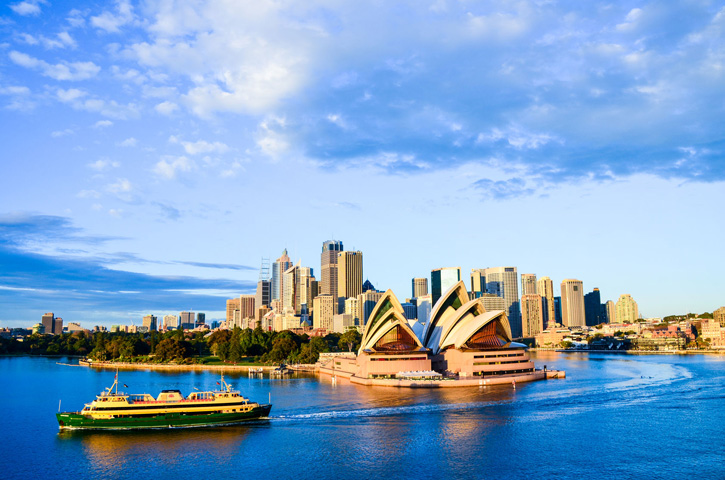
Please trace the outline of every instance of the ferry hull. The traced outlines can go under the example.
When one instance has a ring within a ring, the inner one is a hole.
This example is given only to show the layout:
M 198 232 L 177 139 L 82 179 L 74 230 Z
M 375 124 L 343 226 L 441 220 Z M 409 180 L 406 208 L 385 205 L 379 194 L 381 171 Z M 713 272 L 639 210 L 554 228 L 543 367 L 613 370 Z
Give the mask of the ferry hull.
M 77 413 L 67 412 L 56 414 L 60 429 L 112 430 L 177 428 L 198 427 L 236 424 L 269 416 L 271 404 L 259 406 L 245 412 L 199 414 L 191 415 L 177 412 L 148 416 L 102 419 L 94 419 L 89 416 L 81 415 Z

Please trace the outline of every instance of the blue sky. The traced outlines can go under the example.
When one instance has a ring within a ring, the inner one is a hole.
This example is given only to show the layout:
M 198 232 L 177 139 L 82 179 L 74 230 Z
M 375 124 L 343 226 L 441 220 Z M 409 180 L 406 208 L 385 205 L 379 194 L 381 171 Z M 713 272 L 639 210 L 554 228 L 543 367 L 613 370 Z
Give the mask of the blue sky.
M 3 146 L 0 176 L 0 326 L 30 326 L 46 311 L 86 325 L 136 322 L 146 312 L 160 315 L 193 309 L 221 319 L 225 298 L 254 291 L 261 257 L 277 258 L 284 248 L 320 275 L 320 244 L 331 237 L 364 252 L 365 275 L 380 289 L 392 288 L 402 299 L 410 295 L 410 279 L 442 266 L 461 266 L 466 278 L 470 269 L 514 264 L 520 272 L 551 276 L 557 286 L 565 277 L 582 279 L 586 291 L 599 287 L 605 300 L 631 293 L 645 316 L 711 311 L 725 304 L 722 245 L 725 168 L 725 8 L 722 2 L 584 2 L 520 1 L 343 2 L 227 1 L 62 2 L 27 0 L 6 4 L 0 13 L 0 140 Z

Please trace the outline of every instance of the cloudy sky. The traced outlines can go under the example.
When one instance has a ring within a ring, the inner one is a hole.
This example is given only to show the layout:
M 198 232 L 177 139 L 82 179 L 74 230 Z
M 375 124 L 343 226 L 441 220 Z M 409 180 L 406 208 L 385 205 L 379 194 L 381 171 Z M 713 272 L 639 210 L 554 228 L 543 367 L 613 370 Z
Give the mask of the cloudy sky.
M 410 279 L 442 266 L 461 266 L 466 279 L 471 268 L 513 265 L 521 272 L 550 276 L 557 286 L 565 277 L 583 280 L 586 292 L 598 286 L 605 300 L 631 293 L 644 316 L 710 311 L 724 305 L 725 171 L 725 6 L 715 1 L 624 2 L 536 1 L 312 1 L 162 0 L 102 2 L 29 0 L 6 3 L 0 12 L 0 306 L 0 326 L 31 326 L 47 311 L 85 325 L 139 322 L 145 312 L 160 315 L 191 309 L 207 312 L 207 318 L 222 318 L 225 298 L 254 290 L 262 257 L 277 258 L 285 247 L 319 276 L 321 242 L 333 237 L 364 253 L 365 276 L 381 289 L 392 288 L 402 299 L 410 295 Z

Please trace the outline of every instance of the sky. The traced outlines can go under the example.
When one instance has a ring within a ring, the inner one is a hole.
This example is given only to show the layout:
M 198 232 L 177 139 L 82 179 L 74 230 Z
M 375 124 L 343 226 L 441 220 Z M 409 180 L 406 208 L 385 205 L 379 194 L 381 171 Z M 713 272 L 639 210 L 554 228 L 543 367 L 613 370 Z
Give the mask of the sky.
M 381 291 L 390 288 L 402 299 L 411 296 L 411 278 L 429 276 L 432 268 L 459 266 L 466 281 L 472 268 L 516 266 L 519 272 L 552 277 L 556 291 L 564 278 L 582 279 L 586 292 L 598 286 L 605 301 L 631 293 L 644 317 L 711 311 L 725 304 L 723 239 L 725 235 L 725 3 L 710 1 L 369 1 L 161 0 L 105 2 L 26 0 L 5 3 L 0 15 L 0 327 L 31 327 L 47 311 L 84 326 L 140 323 L 142 315 L 202 311 L 211 319 L 224 319 L 225 299 L 254 291 L 263 257 L 274 261 L 285 250 L 320 277 L 321 243 L 332 238 L 364 254 L 364 275 Z

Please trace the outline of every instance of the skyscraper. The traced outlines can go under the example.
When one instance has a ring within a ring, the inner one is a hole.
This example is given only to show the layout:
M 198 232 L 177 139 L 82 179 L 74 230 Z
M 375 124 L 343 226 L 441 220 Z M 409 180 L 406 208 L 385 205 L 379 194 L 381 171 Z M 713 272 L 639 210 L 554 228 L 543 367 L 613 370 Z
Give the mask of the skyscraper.
M 199 312 L 196 316 L 196 321 L 195 326 L 198 327 L 202 325 L 205 325 L 205 313 Z
M 255 295 L 248 294 L 246 295 L 240 295 L 239 300 L 240 298 L 240 320 L 250 319 L 255 317 L 256 310 L 255 301 Z
M 299 265 L 293 265 L 284 272 L 282 283 L 283 288 L 282 301 L 283 313 L 292 312 L 296 312 L 298 305 L 297 282 L 297 277 Z
M 271 300 L 281 300 L 283 295 L 283 275 L 292 265 L 291 260 L 285 248 L 282 254 L 273 264 L 272 267 L 271 290 Z
M 561 301 L 562 321 L 564 326 L 570 327 L 586 325 L 585 318 L 584 300 L 583 291 L 583 282 L 575 279 L 564 279 L 561 284 Z
M 54 313 L 50 312 L 43 315 L 42 316 L 41 322 L 44 328 L 44 334 L 53 334 L 55 326 L 55 318 Z
M 461 275 L 461 271 L 460 267 L 446 267 L 442 268 L 431 270 L 431 292 L 433 307 L 435 304 L 441 296 L 460 281 Z
M 482 296 L 486 292 L 485 279 L 484 269 L 472 269 L 470 274 L 471 282 L 471 293 L 474 298 L 478 298 Z
M 544 328 L 548 328 L 549 324 L 553 325 L 556 321 L 553 286 L 553 281 L 547 276 L 543 276 L 537 282 L 537 293 L 542 297 L 543 305 L 543 316 Z
M 255 305 L 257 309 L 263 306 L 269 306 L 271 303 L 271 280 L 259 280 L 257 284 L 257 288 L 255 296 Z
M 295 314 L 300 316 L 305 308 L 313 309 L 313 299 L 317 296 L 316 287 L 316 283 L 312 268 L 299 266 L 297 268 L 295 295 L 296 295 L 295 304 Z
M 142 322 L 142 326 L 146 328 L 148 332 L 157 330 L 157 319 L 158 318 L 153 315 L 147 315 L 143 317 Z
M 180 329 L 187 329 L 192 330 L 195 326 L 194 322 L 195 316 L 194 311 L 190 312 L 185 311 L 180 313 Z
M 344 299 L 354 297 L 362 293 L 363 277 L 363 254 L 359 251 L 343 251 L 338 253 L 338 284 L 337 293 L 339 298 L 343 298 L 343 306 L 344 304 Z
M 368 290 L 358 295 L 358 304 L 359 312 L 358 317 L 360 321 L 360 325 L 363 326 L 367 323 L 368 318 L 374 307 L 384 294 L 383 292 L 379 292 L 375 290 Z
M 524 294 L 521 298 L 522 330 L 522 337 L 532 337 L 539 333 L 543 330 L 543 301 L 541 296 L 537 294 Z
M 521 276 L 522 296 L 525 295 L 537 294 L 537 282 L 535 274 L 522 274 Z
M 163 325 L 166 329 L 173 328 L 178 328 L 179 323 L 178 321 L 178 317 L 175 315 L 165 315 L 163 318 Z M 229 302 L 228 299 L 227 302 Z
M 638 305 L 629 294 L 622 294 L 616 304 L 616 313 L 617 323 L 622 323 L 622 324 L 635 322 L 639 317 Z
M 602 313 L 601 296 L 598 288 L 594 288 L 593 291 L 584 295 L 585 311 L 585 321 L 587 326 L 595 326 L 602 323 Z
M 337 299 L 330 295 L 321 294 L 313 299 L 313 328 L 323 328 L 331 332 L 333 328 L 333 321 L 335 304 L 337 303 Z
M 235 317 L 235 311 L 240 311 L 240 298 L 234 298 L 226 300 L 226 317 L 227 327 L 231 328 L 231 326 Z
M 604 309 L 606 313 L 606 323 L 617 323 L 616 318 L 616 308 L 615 304 L 612 300 L 608 300 L 605 304 Z
M 563 325 L 562 314 L 561 296 L 556 296 L 558 297 L 554 297 L 555 313 L 555 323 L 558 324 Z
M 719 323 L 721 327 L 725 327 L 725 307 L 720 307 L 713 312 L 713 319 Z
M 430 294 L 422 295 L 417 298 L 416 313 L 418 322 L 422 324 L 426 324 L 429 320 L 432 308 L 432 304 L 431 302 L 432 298 Z
M 518 291 L 518 276 L 516 267 L 494 267 L 482 269 L 486 284 L 486 293 L 497 295 L 505 299 L 506 303 L 506 310 L 512 332 L 514 338 L 522 336 L 522 329 L 520 309 L 520 303 Z
M 412 298 L 417 298 L 428 294 L 428 278 L 412 278 Z
M 321 277 L 319 290 L 321 295 L 330 295 L 337 300 L 338 296 L 338 254 L 344 250 L 342 242 L 334 240 L 328 240 L 323 243 L 321 257 Z M 336 304 L 334 313 L 339 312 Z

